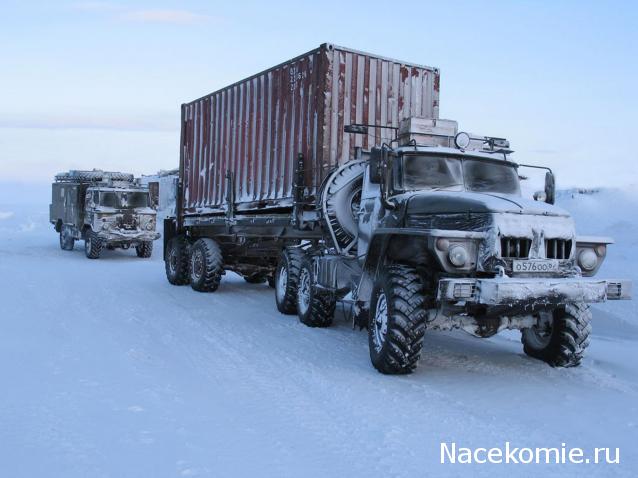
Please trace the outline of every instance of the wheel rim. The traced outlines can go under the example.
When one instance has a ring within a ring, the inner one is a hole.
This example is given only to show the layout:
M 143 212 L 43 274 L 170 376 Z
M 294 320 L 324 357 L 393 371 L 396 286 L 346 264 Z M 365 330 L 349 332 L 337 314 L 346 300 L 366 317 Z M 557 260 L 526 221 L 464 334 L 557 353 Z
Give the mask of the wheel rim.
M 311 285 L 310 274 L 308 270 L 304 267 L 301 271 L 299 279 L 298 300 L 298 306 L 300 314 L 304 314 L 308 311 L 310 303 Z
M 199 278 L 202 275 L 204 266 L 204 260 L 203 256 L 202 251 L 196 250 L 193 255 L 192 268 L 195 278 Z
M 277 297 L 280 303 L 284 303 L 283 302 L 285 298 L 288 284 L 288 275 L 287 268 L 283 264 L 279 270 L 277 277 L 276 290 Z
M 375 350 L 379 352 L 383 346 L 386 339 L 388 319 L 387 300 L 384 292 L 383 291 L 378 295 L 375 311 L 374 320 L 372 326 L 373 341 L 375 346 Z
M 547 312 L 543 312 L 538 314 L 539 319 L 544 319 L 541 324 L 535 325 L 529 329 L 526 339 L 527 343 L 532 347 L 536 349 L 545 349 L 549 344 L 552 337 L 551 313 Z
M 177 269 L 177 256 L 176 252 L 174 248 L 171 248 L 169 254 L 169 261 L 168 261 L 170 273 L 174 275 Z

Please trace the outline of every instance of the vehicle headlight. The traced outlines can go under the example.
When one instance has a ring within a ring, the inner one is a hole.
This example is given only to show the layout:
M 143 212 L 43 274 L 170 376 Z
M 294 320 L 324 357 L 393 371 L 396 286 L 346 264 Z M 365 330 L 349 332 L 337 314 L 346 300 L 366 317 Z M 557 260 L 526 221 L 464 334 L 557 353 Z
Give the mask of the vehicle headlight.
M 150 231 L 150 230 L 154 229 L 154 222 L 151 220 L 149 220 L 146 225 L 146 229 Z
M 578 258 L 578 263 L 580 267 L 584 270 L 589 271 L 595 269 L 598 263 L 598 257 L 596 253 L 593 249 L 584 249 L 579 253 Z
M 451 263 L 456 267 L 461 267 L 465 266 L 468 260 L 468 253 L 465 247 L 461 245 L 453 245 L 448 252 L 448 257 Z

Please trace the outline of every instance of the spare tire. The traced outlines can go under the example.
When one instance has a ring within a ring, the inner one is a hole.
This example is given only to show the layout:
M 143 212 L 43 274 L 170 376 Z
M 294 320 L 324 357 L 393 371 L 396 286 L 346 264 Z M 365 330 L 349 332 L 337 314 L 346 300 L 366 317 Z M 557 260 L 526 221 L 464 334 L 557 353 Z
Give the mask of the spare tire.
M 337 169 L 328 179 L 323 189 L 322 196 L 322 202 L 324 206 L 324 213 L 337 247 L 346 248 L 357 238 L 358 224 L 357 212 L 359 208 L 363 183 L 363 175 L 367 162 L 359 160 L 349 162 Z

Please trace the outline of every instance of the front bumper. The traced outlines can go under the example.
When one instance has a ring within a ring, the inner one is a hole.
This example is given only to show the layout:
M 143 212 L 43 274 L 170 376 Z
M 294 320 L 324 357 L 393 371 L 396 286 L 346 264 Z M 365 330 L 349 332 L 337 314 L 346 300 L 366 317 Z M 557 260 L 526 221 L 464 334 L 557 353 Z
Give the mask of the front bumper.
M 580 302 L 591 303 L 631 298 L 632 282 L 627 280 L 602 280 L 579 278 L 536 278 L 526 279 L 518 278 L 500 277 L 488 279 L 440 279 L 438 289 L 437 298 L 440 302 L 473 304 L 489 306 L 544 305 L 557 305 Z
M 160 233 L 153 231 L 134 230 L 130 231 L 124 230 L 103 230 L 98 233 L 98 237 L 103 240 L 109 242 L 141 242 L 152 241 L 160 238 Z

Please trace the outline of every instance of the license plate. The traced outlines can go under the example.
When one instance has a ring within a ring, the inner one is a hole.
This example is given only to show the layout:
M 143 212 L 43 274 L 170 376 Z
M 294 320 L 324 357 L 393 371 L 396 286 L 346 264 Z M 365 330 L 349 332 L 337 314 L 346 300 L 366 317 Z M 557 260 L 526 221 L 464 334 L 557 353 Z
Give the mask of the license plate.
M 559 260 L 539 260 L 529 259 L 527 260 L 513 260 L 513 272 L 538 273 L 553 272 L 557 272 L 559 269 Z

